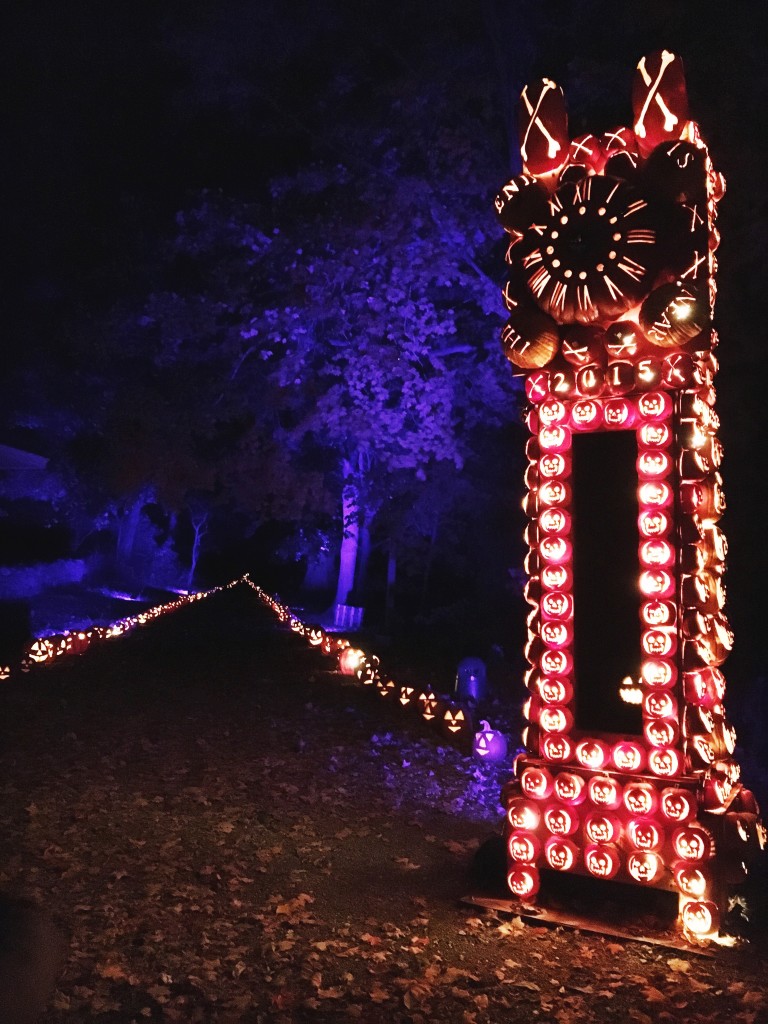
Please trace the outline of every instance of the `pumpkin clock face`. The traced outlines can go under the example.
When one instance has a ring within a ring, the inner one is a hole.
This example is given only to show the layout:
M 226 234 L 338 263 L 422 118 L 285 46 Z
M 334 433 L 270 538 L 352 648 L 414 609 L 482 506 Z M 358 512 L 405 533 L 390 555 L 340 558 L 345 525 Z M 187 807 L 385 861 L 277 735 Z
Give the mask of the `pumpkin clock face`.
M 535 224 L 525 233 L 517 254 L 525 273 L 528 290 L 538 306 L 558 323 L 592 322 L 601 317 L 618 317 L 638 302 L 647 290 L 655 269 L 656 217 L 647 200 L 638 195 L 630 185 L 616 178 L 593 175 L 575 184 L 567 183 L 556 190 L 550 198 L 547 216 L 543 224 Z

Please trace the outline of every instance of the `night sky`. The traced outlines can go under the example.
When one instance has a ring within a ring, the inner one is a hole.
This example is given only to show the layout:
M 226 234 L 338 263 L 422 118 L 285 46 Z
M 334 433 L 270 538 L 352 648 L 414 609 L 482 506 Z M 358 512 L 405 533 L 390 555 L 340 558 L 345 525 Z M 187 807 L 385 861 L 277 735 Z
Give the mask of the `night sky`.
M 517 164 L 513 122 L 517 93 L 526 80 L 547 73 L 565 87 L 572 132 L 606 129 L 629 119 L 632 70 L 641 54 L 663 46 L 683 54 L 692 109 L 730 186 L 721 208 L 720 296 L 722 432 L 728 456 L 725 472 L 732 516 L 745 540 L 733 547 L 733 563 L 744 576 L 766 561 L 755 512 L 766 498 L 765 480 L 754 475 L 754 449 L 765 371 L 764 287 L 766 244 L 765 110 L 768 105 L 764 6 L 738 1 L 725 4 L 655 0 L 641 4 L 562 0 L 419 0 L 335 2 L 305 6 L 277 0 L 161 3 L 42 0 L 15 6 L 5 38 L 4 239 L 8 267 L 2 289 L 8 363 L 29 366 L 59 344 L 59 329 L 75 311 L 97 313 L 119 300 L 148 293 L 148 258 L 156 239 L 169 231 L 173 216 L 200 188 L 219 189 L 237 199 L 262 198 L 271 179 L 317 160 L 341 163 L 361 156 L 328 143 L 329 127 L 342 118 L 374 124 L 383 113 L 371 99 L 375 86 L 412 91 L 467 75 L 481 83 L 490 108 L 484 111 L 496 160 L 488 169 L 488 200 Z M 327 99 L 329 85 L 343 78 L 348 84 L 343 112 Z M 469 129 L 467 108 L 452 128 Z

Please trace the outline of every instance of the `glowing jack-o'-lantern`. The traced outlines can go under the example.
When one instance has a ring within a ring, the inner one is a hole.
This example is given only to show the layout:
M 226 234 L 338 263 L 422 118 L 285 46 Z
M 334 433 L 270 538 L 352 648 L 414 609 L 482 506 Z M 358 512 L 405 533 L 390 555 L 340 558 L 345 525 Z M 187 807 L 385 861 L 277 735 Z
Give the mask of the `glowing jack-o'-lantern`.
M 375 685 L 377 692 L 383 697 L 388 697 L 396 692 L 396 686 L 395 682 L 386 676 L 377 678 Z
M 538 522 L 540 530 L 544 533 L 557 535 L 567 533 L 570 528 L 570 515 L 562 509 L 556 507 L 552 507 L 541 511 Z
M 542 559 L 549 563 L 559 564 L 570 559 L 572 552 L 572 547 L 569 541 L 561 535 L 543 537 L 539 545 L 539 553 Z
M 548 426 L 553 424 L 562 423 L 567 419 L 567 409 L 563 402 L 556 399 L 550 399 L 541 403 L 538 408 L 538 415 L 541 423 Z
M 509 855 L 512 859 L 518 862 L 529 863 L 535 861 L 541 852 L 541 842 L 536 836 L 529 832 L 517 830 L 510 833 L 507 844 Z
M 554 780 L 554 790 L 557 797 L 565 803 L 571 806 L 575 806 L 581 804 L 586 798 L 586 784 L 583 777 L 572 772 L 559 772 Z
M 481 729 L 475 733 L 473 750 L 474 754 L 482 760 L 493 762 L 500 762 L 506 758 L 508 749 L 507 740 L 503 733 L 492 729 L 487 721 L 483 720 L 481 724 Z
M 573 694 L 573 687 L 569 680 L 556 677 L 545 676 L 538 679 L 538 690 L 542 700 L 547 704 L 566 704 L 571 698 Z
M 542 738 L 541 745 L 541 750 L 542 754 L 547 761 L 558 763 L 564 763 L 571 759 L 573 751 L 573 745 L 567 735 L 551 733 L 546 735 Z
M 599 739 L 585 739 L 578 743 L 576 747 L 576 756 L 580 764 L 591 769 L 601 769 L 607 762 L 610 755 L 610 748 L 607 743 Z
M 546 768 L 535 766 L 527 766 L 520 775 L 520 785 L 522 790 L 526 795 L 539 800 L 547 799 L 553 791 L 553 779 L 551 774 Z
M 677 714 L 677 703 L 672 695 L 666 690 L 654 690 L 648 692 L 645 697 L 643 702 L 645 711 L 648 716 L 655 718 L 674 718 Z
M 675 667 L 670 662 L 657 658 L 649 658 L 643 661 L 641 668 L 641 675 L 644 681 L 648 686 L 662 688 L 673 686 L 677 676 Z
M 553 805 L 545 809 L 544 814 L 544 822 L 546 827 L 553 835 L 562 836 L 568 836 L 573 834 L 579 826 L 579 821 L 577 815 L 572 811 L 565 807 L 557 805 Z
M 307 639 L 311 646 L 320 646 L 322 643 L 325 635 L 322 629 L 318 626 L 310 626 L 307 633 Z
M 633 815 L 649 816 L 654 813 L 658 805 L 658 795 L 654 786 L 649 783 L 639 782 L 632 782 L 626 786 L 623 795 L 623 802 L 628 811 Z
M 627 862 L 627 869 L 632 878 L 639 883 L 650 884 L 660 876 L 663 870 L 663 863 L 659 855 L 653 851 L 637 850 L 630 853 Z
M 702 937 L 717 933 L 719 926 L 719 913 L 717 905 L 711 901 L 690 900 L 682 905 L 680 917 L 684 930 L 698 937 Z
M 638 491 L 639 500 L 641 505 L 653 508 L 663 508 L 671 504 L 673 497 L 673 492 L 669 484 L 662 480 L 648 480 L 640 484 Z
M 571 578 L 567 567 L 563 565 L 544 565 L 541 571 L 541 582 L 543 587 L 553 590 L 563 589 L 569 587 L 571 583 Z
M 571 413 L 571 417 L 573 426 L 578 429 L 584 429 L 592 427 L 600 421 L 601 411 L 601 406 L 595 401 L 588 400 L 575 403 L 572 408 Z
M 620 837 L 621 827 L 618 818 L 613 815 L 601 812 L 593 812 L 585 819 L 585 832 L 592 843 L 613 843 Z
M 671 627 L 660 627 L 644 630 L 642 636 L 642 645 L 644 653 L 652 657 L 668 657 L 674 654 L 677 648 L 677 638 L 675 629 Z
M 645 752 L 641 745 L 630 740 L 620 740 L 613 746 L 611 754 L 612 760 L 617 769 L 624 772 L 636 772 L 643 769 L 645 762 Z
M 400 686 L 399 703 L 404 707 L 412 706 L 417 699 L 417 692 L 415 688 L 410 686 Z
M 654 851 L 659 849 L 663 842 L 664 837 L 663 833 L 654 822 L 638 818 L 634 818 L 629 821 L 627 830 L 630 840 L 637 849 L 647 851 Z
M 542 708 L 539 714 L 539 723 L 542 729 L 548 733 L 565 733 L 569 731 L 573 724 L 573 716 L 569 709 L 564 707 L 546 705 Z
M 673 872 L 676 885 L 683 895 L 696 899 L 705 898 L 712 888 L 712 880 L 710 875 L 702 866 L 688 862 L 679 862 L 674 865 Z
M 587 784 L 589 800 L 596 806 L 605 809 L 615 809 L 621 804 L 622 796 L 621 788 L 616 779 L 608 776 L 593 776 Z
M 543 674 L 549 676 L 562 676 L 567 674 L 570 670 L 572 666 L 572 657 L 568 651 L 561 649 L 547 649 L 541 654 L 540 663 Z
M 539 432 L 538 438 L 540 447 L 542 451 L 559 453 L 569 450 L 571 443 L 571 433 L 569 428 L 561 424 L 554 424 L 550 426 L 542 426 Z
M 509 888 L 514 895 L 523 900 L 534 897 L 538 891 L 540 884 L 539 871 L 533 865 L 522 865 L 518 864 L 507 874 L 507 883 Z
M 547 618 L 559 620 L 572 618 L 573 610 L 573 600 L 570 594 L 554 591 L 543 594 L 541 601 L 541 607 L 542 615 Z
M 667 417 L 670 413 L 672 409 L 672 402 L 670 396 L 664 392 L 660 391 L 649 392 L 640 396 L 638 400 L 638 409 L 641 415 L 646 419 L 652 421 L 658 421 Z
M 596 877 L 609 879 L 614 877 L 618 872 L 621 864 L 618 851 L 613 845 L 597 844 L 591 844 L 586 847 L 584 853 L 584 861 L 588 871 Z
M 664 788 L 660 796 L 660 809 L 665 818 L 673 822 L 680 823 L 688 821 L 696 815 L 696 801 L 692 794 L 685 790 L 677 788 Z
M 680 773 L 682 766 L 682 760 L 680 754 L 675 748 L 666 747 L 661 747 L 651 751 L 648 756 L 648 765 L 652 773 L 661 777 L 674 777 Z
M 470 713 L 459 705 L 450 704 L 443 710 L 441 727 L 444 737 L 469 744 L 474 737 L 474 729 Z
M 713 850 L 712 838 L 708 831 L 698 824 L 687 824 L 676 830 L 672 836 L 672 842 L 676 855 L 681 861 L 698 862 L 707 860 L 712 856 Z
M 365 655 L 363 651 L 352 647 L 347 647 L 340 652 L 339 659 L 339 671 L 345 675 L 355 675 L 365 660 Z
M 570 642 L 572 638 L 572 633 L 571 629 L 567 623 L 560 621 L 546 621 L 542 623 L 540 632 L 542 640 L 549 646 L 556 649 L 566 647 Z M 556 729 L 552 731 L 563 731 Z
M 528 799 L 517 797 L 510 801 L 507 811 L 508 820 L 513 829 L 518 830 L 534 831 L 538 828 L 541 818 L 541 811 L 537 803 Z
M 676 741 L 678 734 L 678 728 L 675 719 L 654 719 L 647 720 L 644 726 L 644 735 L 648 743 L 659 748 L 668 748 Z
M 43 663 L 51 659 L 54 654 L 54 647 L 50 640 L 39 638 L 31 644 L 28 651 L 28 655 L 31 660 L 36 663 Z
M 574 843 L 567 839 L 556 836 L 550 836 L 546 841 L 544 847 L 544 855 L 549 866 L 556 870 L 563 871 L 568 871 L 575 865 L 578 850 Z
M 440 701 L 436 694 L 431 689 L 420 693 L 418 699 L 421 709 L 422 716 L 427 722 L 432 721 L 436 718 L 439 708 Z
M 538 490 L 538 499 L 540 503 L 545 506 L 553 506 L 566 504 L 570 498 L 570 489 L 562 480 L 552 479 L 544 482 Z

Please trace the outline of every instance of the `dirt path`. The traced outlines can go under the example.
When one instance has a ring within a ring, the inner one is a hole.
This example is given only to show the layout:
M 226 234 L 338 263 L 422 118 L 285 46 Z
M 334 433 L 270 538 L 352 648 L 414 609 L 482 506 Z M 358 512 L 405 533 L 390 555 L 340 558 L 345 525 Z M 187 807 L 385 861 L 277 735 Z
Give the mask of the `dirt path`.
M 236 1024 L 350 1021 L 377 1022 L 636 1022 L 765 1024 L 768 1019 L 768 986 L 761 949 L 711 958 L 538 927 L 475 912 L 457 902 L 467 889 L 466 868 L 472 852 L 498 824 L 497 794 L 505 773 L 446 748 L 377 698 L 322 674 L 323 661 L 290 633 L 279 632 L 247 587 L 237 587 L 159 620 L 126 639 L 106 642 L 80 659 L 41 670 L 0 693 L 0 888 L 36 897 L 62 919 L 73 936 L 69 961 L 44 1024 L 163 1022 Z

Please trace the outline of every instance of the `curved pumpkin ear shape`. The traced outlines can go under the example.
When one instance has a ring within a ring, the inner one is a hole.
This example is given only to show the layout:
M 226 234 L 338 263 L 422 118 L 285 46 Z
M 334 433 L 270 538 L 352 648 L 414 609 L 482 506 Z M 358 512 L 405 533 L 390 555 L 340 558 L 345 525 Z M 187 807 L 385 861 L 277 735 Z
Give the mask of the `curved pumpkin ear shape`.
M 531 175 L 542 176 L 557 172 L 567 160 L 569 151 L 569 141 L 566 106 L 562 89 L 554 82 L 546 78 L 525 86 L 521 95 L 519 110 L 520 147 L 525 171 Z
M 681 139 L 684 135 L 689 122 L 687 93 L 682 59 L 678 55 L 662 49 L 644 57 L 639 61 L 633 82 L 632 101 L 634 120 L 634 131 L 641 154 L 645 158 L 659 143 Z

